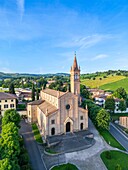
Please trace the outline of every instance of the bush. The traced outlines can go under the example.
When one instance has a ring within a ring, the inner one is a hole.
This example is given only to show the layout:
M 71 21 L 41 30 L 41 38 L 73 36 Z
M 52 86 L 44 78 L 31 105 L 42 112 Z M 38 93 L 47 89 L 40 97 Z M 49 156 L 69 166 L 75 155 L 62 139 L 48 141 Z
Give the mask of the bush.
M 111 155 L 110 151 L 106 151 L 105 154 L 105 155 L 107 159 L 111 159 Z
M 117 164 L 115 168 L 115 170 L 122 170 L 121 166 L 118 164 Z

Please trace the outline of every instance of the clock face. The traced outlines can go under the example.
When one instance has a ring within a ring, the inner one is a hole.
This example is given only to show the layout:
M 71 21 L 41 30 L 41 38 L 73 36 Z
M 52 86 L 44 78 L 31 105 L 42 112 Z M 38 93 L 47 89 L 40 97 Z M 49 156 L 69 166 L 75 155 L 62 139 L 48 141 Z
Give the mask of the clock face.
M 67 111 L 68 110 L 70 109 L 70 105 L 68 103 L 66 106 Z

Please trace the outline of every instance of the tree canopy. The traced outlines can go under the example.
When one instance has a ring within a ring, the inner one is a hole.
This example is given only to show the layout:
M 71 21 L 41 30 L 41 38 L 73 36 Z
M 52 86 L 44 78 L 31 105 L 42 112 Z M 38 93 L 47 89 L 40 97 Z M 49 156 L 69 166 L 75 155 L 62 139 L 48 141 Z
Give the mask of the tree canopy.
M 19 127 L 19 124 L 21 120 L 21 118 L 19 114 L 16 110 L 12 109 L 8 109 L 10 110 L 6 110 L 4 114 L 4 117 L 2 119 L 2 126 L 6 125 L 7 123 L 14 122 L 17 127 Z
M 126 100 L 127 96 L 127 94 L 124 88 L 121 87 L 119 88 L 115 91 L 113 95 L 118 98 L 121 99 L 122 99 Z
M 112 97 L 107 97 L 106 101 L 105 102 L 105 109 L 106 109 L 111 112 L 114 113 L 115 107 L 115 101 L 113 97 L 111 96 Z
M 110 118 L 110 114 L 104 109 L 101 109 L 98 113 L 96 117 L 97 125 L 99 128 L 104 129 L 108 129 L 109 127 Z
M 126 110 L 126 103 L 122 98 L 119 104 L 118 109 L 122 112 Z
M 9 87 L 9 93 L 14 94 L 15 94 L 14 84 L 12 82 Z

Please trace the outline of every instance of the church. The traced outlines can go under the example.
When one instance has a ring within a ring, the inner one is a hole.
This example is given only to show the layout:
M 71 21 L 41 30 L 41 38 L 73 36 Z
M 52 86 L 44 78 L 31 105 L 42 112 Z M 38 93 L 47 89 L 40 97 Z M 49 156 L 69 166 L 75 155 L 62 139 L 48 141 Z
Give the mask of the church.
M 40 100 L 38 100 L 28 103 L 27 107 L 27 111 L 28 121 L 31 123 L 36 122 L 42 135 L 46 138 L 48 136 L 65 134 L 69 132 L 75 132 L 88 129 L 88 110 L 80 107 L 81 100 L 80 93 L 80 68 L 77 63 L 76 55 L 75 55 L 73 64 L 70 71 L 70 80 L 71 92 L 67 91 L 68 92 L 63 92 L 50 89 L 46 88 L 47 89 L 42 89 L 40 93 Z

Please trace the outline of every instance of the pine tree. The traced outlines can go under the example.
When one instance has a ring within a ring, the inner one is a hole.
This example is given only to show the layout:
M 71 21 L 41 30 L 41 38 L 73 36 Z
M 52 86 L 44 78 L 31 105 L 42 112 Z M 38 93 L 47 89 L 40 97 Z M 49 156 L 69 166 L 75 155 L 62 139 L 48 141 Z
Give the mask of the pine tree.
M 14 84 L 12 82 L 9 87 L 9 93 L 14 94 L 15 94 Z
M 32 87 L 32 101 L 35 101 L 35 88 L 33 84 Z

